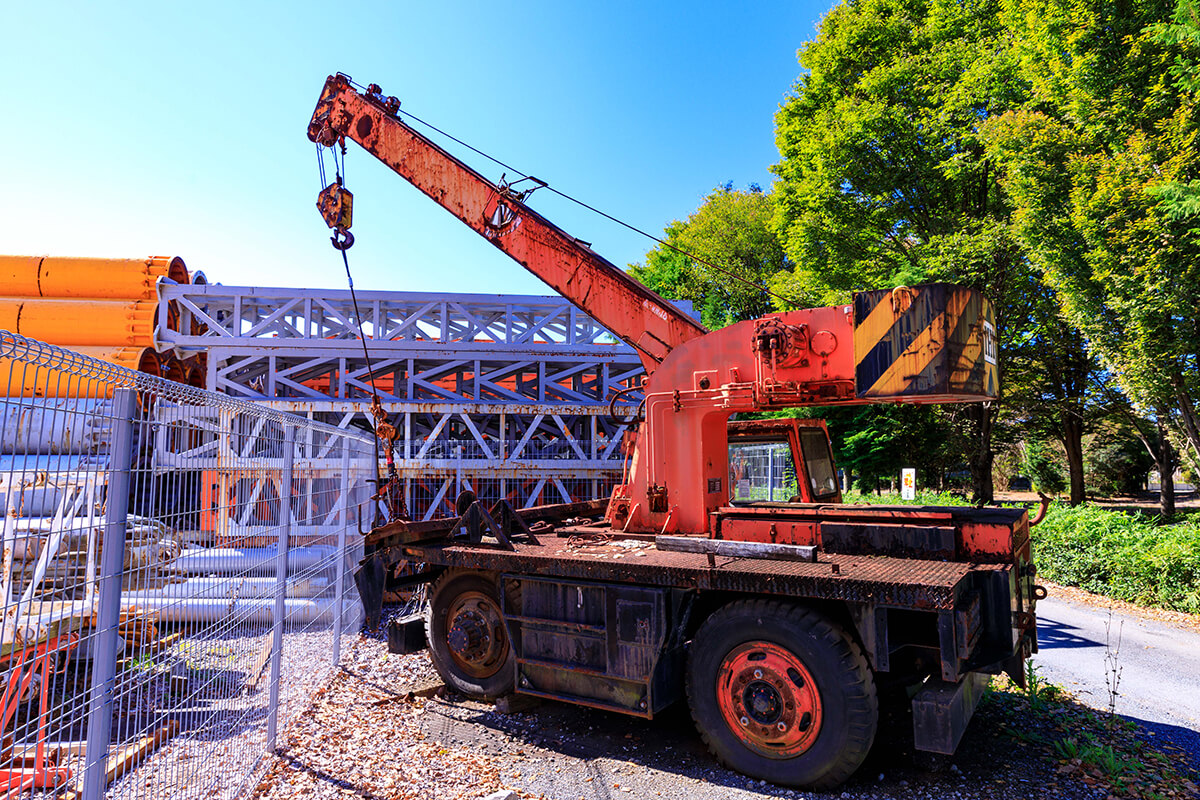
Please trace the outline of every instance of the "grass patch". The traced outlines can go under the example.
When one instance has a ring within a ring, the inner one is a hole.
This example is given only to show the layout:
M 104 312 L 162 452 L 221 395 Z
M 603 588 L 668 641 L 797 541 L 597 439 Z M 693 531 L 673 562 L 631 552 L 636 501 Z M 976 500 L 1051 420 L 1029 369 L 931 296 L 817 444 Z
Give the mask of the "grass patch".
M 903 500 L 899 494 L 891 493 L 876 494 L 872 493 L 862 493 L 856 490 L 852 490 L 843 494 L 843 502 L 847 504 L 868 505 L 903 505 L 926 506 L 968 506 L 972 505 L 964 495 L 947 492 L 940 492 L 932 490 L 918 489 L 915 494 L 915 499 L 911 501 Z
M 1161 526 L 1156 517 L 1105 510 L 1091 505 L 1074 507 L 1052 506 L 1044 521 L 1032 529 L 1034 556 L 1040 576 L 1052 581 L 1141 605 L 1156 606 L 1189 613 L 1200 613 L 1200 522 L 1187 521 Z

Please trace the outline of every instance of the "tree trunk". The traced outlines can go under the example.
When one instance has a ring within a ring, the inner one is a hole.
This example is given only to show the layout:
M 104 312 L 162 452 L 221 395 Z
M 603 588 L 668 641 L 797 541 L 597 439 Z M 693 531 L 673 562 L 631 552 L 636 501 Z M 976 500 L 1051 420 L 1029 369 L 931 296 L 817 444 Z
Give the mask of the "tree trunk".
M 976 433 L 975 442 L 977 450 L 970 456 L 970 469 L 972 474 L 974 501 L 979 506 L 991 504 L 994 500 L 994 486 L 992 472 L 994 456 L 991 446 L 993 420 L 993 410 L 982 403 L 969 405 L 968 413 Z
M 1063 442 L 1069 470 L 1070 488 L 1070 506 L 1077 506 L 1086 500 L 1085 492 L 1084 469 L 1082 443 L 1082 420 L 1068 412 L 1064 421 L 1063 430 Z
M 1156 459 L 1160 477 L 1160 514 L 1165 519 L 1172 519 L 1175 513 L 1175 497 L 1173 475 L 1176 466 L 1175 457 L 1166 428 L 1162 421 L 1163 417 L 1160 413 L 1157 425 L 1159 438 Z

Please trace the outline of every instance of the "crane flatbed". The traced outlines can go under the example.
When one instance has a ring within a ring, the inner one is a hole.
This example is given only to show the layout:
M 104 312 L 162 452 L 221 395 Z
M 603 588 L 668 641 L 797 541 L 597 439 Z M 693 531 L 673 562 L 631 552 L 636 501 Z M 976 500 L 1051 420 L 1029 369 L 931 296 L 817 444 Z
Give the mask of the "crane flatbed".
M 927 610 L 949 610 L 954 608 L 969 575 L 978 570 L 994 570 L 1002 566 L 899 558 L 818 553 L 815 562 L 804 562 L 718 556 L 656 549 L 653 539 L 631 537 L 613 529 L 589 528 L 566 537 L 542 537 L 538 544 L 514 542 L 512 551 L 499 545 L 444 542 L 413 545 L 404 548 L 409 557 L 433 565 L 608 582 L 626 582 L 667 587 L 812 597 Z

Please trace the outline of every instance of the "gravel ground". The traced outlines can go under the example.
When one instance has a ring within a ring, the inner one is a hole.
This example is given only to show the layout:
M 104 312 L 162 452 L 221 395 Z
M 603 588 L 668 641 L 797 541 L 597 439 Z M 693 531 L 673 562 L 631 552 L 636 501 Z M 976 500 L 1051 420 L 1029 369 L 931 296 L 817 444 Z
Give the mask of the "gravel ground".
M 113 753 L 173 720 L 180 724 L 177 734 L 128 774 L 118 778 L 109 788 L 109 798 L 236 798 L 255 783 L 256 773 L 263 768 L 270 670 L 267 664 L 253 692 L 245 685 L 264 645 L 270 641 L 270 629 L 257 626 L 258 630 L 229 632 L 222 635 L 180 640 L 168 649 L 151 657 L 144 657 L 121 673 L 114 705 Z M 325 626 L 300 626 L 284 634 L 280 688 L 280 730 L 311 709 L 313 700 L 331 676 L 332 631 Z M 72 730 L 54 731 L 51 739 L 82 740 L 86 723 L 80 720 Z M 85 767 L 81 756 L 63 761 L 81 781 Z M 37 797 L 59 797 L 52 792 L 39 792 Z M 343 644 L 352 647 L 354 639 L 346 635 Z
M 680 800 L 834 797 L 862 800 L 878 798 L 1056 798 L 1104 800 L 1115 795 L 1095 769 L 1056 758 L 1048 742 L 1076 726 L 1074 703 L 1032 715 L 1020 696 L 997 691 L 981 706 L 954 758 L 941 761 L 937 772 L 914 767 L 910 720 L 901 712 L 882 722 L 875 749 L 855 777 L 839 790 L 825 795 L 789 790 L 754 781 L 720 767 L 706 751 L 685 709 L 674 707 L 650 722 L 555 702 L 528 704 L 501 714 L 494 706 L 444 694 L 425 654 L 394 656 L 379 639 L 363 636 L 314 706 L 283 734 L 281 753 L 273 759 L 252 797 L 263 799 L 355 797 L 382 800 L 425 798 L 476 800 L 503 788 L 516 791 L 521 797 L 557 800 L 658 797 Z M 1195 788 L 1180 783 L 1176 797 L 1188 797 Z

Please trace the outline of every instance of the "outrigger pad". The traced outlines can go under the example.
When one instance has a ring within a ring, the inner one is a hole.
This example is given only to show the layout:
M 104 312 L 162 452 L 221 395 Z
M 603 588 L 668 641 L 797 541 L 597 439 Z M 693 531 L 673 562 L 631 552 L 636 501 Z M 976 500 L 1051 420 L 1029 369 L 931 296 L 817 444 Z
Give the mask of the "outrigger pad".
M 387 627 L 387 644 L 389 653 L 404 655 L 418 652 L 427 648 L 424 614 L 413 614 L 402 618 L 391 620 Z
M 382 612 L 383 597 L 386 572 L 383 560 L 377 555 L 373 555 L 363 561 L 354 574 L 354 579 L 363 607 L 366 620 L 366 626 L 368 630 L 374 630 L 378 628 Z

